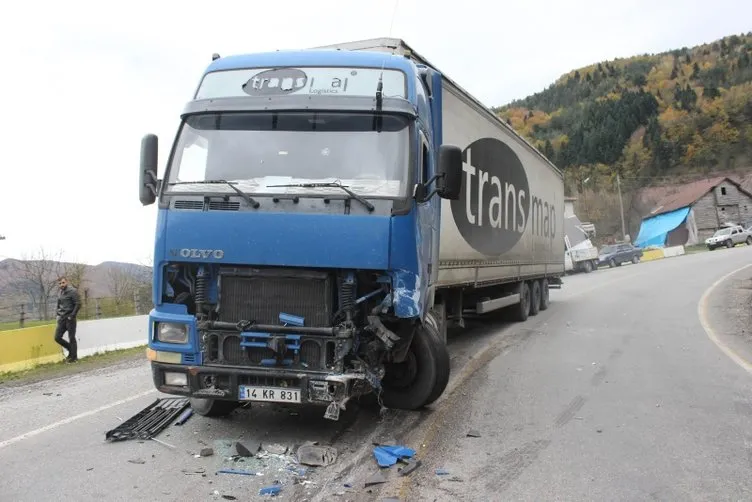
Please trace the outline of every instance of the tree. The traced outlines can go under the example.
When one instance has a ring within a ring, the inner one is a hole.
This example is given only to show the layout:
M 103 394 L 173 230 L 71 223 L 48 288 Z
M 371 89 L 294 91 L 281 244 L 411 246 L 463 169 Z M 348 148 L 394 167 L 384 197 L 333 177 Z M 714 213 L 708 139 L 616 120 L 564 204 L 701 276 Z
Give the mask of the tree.
M 13 289 L 27 298 L 39 315 L 39 320 L 46 320 L 51 318 L 50 306 L 57 284 L 57 280 L 62 274 L 62 251 L 52 252 L 41 247 L 37 251 L 14 262 L 16 279 L 12 285 Z
M 699 77 L 700 73 L 700 68 L 697 62 L 696 61 L 693 65 L 693 71 L 691 75 L 692 80 L 693 79 L 697 79 Z

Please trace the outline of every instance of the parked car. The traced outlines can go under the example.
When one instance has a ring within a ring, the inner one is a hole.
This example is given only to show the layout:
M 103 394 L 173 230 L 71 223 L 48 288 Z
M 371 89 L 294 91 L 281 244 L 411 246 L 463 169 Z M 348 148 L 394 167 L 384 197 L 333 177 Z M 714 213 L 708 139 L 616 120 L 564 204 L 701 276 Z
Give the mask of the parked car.
M 752 232 L 745 230 L 741 225 L 733 225 L 718 230 L 709 238 L 704 241 L 710 251 L 723 246 L 730 248 L 738 244 L 746 243 L 748 245 L 752 245 Z
M 618 243 L 620 244 L 607 245 L 602 247 L 599 254 L 598 261 L 599 265 L 607 265 L 610 267 L 620 266 L 624 263 L 631 262 L 635 264 L 639 263 L 642 253 L 642 249 L 634 246 L 630 243 Z

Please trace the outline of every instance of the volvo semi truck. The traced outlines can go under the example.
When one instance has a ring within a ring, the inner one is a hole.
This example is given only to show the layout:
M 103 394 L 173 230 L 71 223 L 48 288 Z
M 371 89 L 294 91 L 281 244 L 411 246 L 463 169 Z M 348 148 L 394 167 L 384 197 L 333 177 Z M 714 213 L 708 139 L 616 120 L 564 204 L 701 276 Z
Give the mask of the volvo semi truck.
M 560 170 L 480 102 L 399 39 L 377 39 L 309 49 L 213 57 L 183 113 L 162 177 L 158 177 L 158 138 L 150 133 L 142 139 L 139 190 L 141 204 L 158 204 L 154 257 L 153 308 L 149 316 L 148 354 L 156 388 L 165 393 L 190 397 L 193 410 L 205 416 L 224 416 L 246 401 L 321 405 L 325 418 L 336 420 L 350 399 L 371 394 L 385 407 L 414 410 L 429 405 L 442 395 L 451 375 L 445 334 L 448 324 L 462 325 L 465 317 L 504 309 L 519 323 L 549 307 L 549 289 L 560 287 L 564 268 L 564 186 Z

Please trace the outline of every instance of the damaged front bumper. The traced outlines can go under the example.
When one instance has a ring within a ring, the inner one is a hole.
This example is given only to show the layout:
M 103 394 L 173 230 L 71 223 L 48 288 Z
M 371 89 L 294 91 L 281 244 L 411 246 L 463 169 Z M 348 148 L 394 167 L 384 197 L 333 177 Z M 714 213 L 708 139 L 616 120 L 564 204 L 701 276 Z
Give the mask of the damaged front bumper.
M 366 373 L 353 373 L 331 374 L 308 372 L 270 370 L 240 367 L 196 366 L 161 363 L 152 361 L 152 374 L 155 387 L 163 393 L 202 399 L 214 399 L 241 402 L 264 402 L 298 404 L 312 404 L 327 405 L 326 418 L 337 420 L 349 399 L 372 392 L 380 384 Z M 176 380 L 186 385 L 176 385 Z

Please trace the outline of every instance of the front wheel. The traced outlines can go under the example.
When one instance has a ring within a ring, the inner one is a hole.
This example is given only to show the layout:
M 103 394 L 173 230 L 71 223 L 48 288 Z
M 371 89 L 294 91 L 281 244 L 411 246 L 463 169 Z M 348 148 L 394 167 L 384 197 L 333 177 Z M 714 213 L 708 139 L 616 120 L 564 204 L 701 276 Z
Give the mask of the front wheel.
M 233 401 L 227 401 L 205 398 L 190 398 L 190 404 L 195 413 L 207 417 L 223 417 L 228 415 L 238 407 L 240 403 Z
M 733 241 L 729 239 L 730 240 L 727 240 L 725 244 L 727 248 L 732 248 L 734 246 Z
M 390 363 L 386 365 L 386 372 L 382 384 L 383 388 L 382 401 L 387 408 L 406 410 L 416 410 L 436 400 L 446 388 L 449 376 L 449 356 L 445 345 L 440 341 L 439 336 L 434 327 L 427 323 L 417 328 L 404 361 L 400 363 Z

